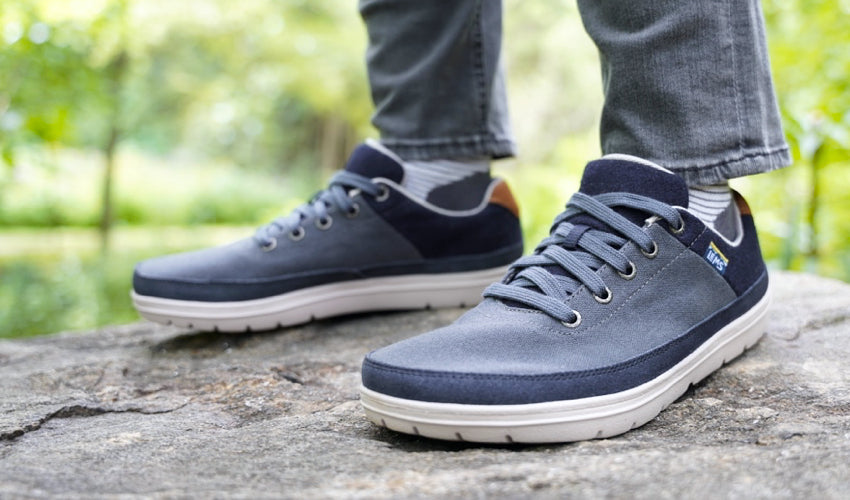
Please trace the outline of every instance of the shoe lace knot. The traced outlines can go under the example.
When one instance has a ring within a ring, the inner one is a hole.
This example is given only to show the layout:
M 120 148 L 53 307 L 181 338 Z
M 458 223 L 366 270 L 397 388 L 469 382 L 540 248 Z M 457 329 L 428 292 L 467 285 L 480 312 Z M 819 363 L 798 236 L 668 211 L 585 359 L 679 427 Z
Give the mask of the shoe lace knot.
M 586 286 L 600 303 L 611 301 L 611 291 L 597 271 L 605 264 L 609 265 L 624 278 L 634 277 L 635 266 L 623 252 L 623 247 L 631 240 L 648 256 L 654 256 L 659 249 L 645 230 L 613 209 L 619 207 L 636 210 L 648 214 L 648 220 L 664 220 L 677 231 L 685 224 L 678 211 L 671 206 L 655 199 L 631 193 L 621 192 L 606 193 L 592 196 L 580 192 L 573 195 L 566 206 L 566 210 L 556 217 L 548 236 L 537 246 L 532 254 L 516 261 L 501 282 L 490 285 L 484 292 L 484 296 L 511 302 L 542 311 L 567 326 L 578 326 L 581 320 L 580 313 L 569 306 L 570 297 L 582 286 Z
M 318 192 L 307 202 L 297 207 L 288 215 L 279 217 L 257 229 L 254 238 L 261 247 L 268 249 L 276 247 L 276 238 L 287 233 L 294 239 L 300 239 L 305 233 L 302 225 L 305 220 L 315 220 L 319 227 L 329 227 L 331 218 L 330 214 L 333 210 L 352 216 L 359 212 L 359 206 L 354 199 L 357 194 L 362 193 L 378 198 L 387 194 L 387 187 L 367 177 L 348 171 L 340 171 L 333 176 L 326 188 Z

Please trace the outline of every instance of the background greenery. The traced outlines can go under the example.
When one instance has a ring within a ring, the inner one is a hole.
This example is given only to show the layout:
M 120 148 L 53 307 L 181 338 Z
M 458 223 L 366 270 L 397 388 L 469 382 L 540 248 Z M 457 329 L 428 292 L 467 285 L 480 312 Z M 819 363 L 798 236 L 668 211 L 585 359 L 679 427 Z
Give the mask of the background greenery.
M 362 60 L 367 39 L 353 0 L 242 0 L 237 6 L 224 0 L 27 0 L 0 3 L 0 336 L 22 336 L 136 320 L 128 295 L 133 262 L 148 256 L 218 243 L 249 234 L 254 226 L 288 210 L 315 191 L 362 138 L 376 135 L 368 124 L 371 107 Z M 805 270 L 850 281 L 850 89 L 850 0 L 764 0 L 771 57 L 786 130 L 796 163 L 793 168 L 735 182 L 754 207 L 766 256 L 772 267 Z M 574 2 L 563 0 L 506 0 L 506 53 L 514 127 L 521 146 L 521 159 L 497 163 L 497 172 L 511 180 L 522 206 L 527 241 L 538 241 L 577 184 L 583 164 L 599 154 L 596 129 L 601 96 L 596 50 L 583 32 Z

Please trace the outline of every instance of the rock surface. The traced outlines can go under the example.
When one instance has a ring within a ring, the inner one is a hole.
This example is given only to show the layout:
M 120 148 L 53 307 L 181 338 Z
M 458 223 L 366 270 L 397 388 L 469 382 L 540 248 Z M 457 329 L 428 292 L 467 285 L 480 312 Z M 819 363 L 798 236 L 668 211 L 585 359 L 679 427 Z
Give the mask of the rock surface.
M 0 497 L 112 497 L 132 495 L 163 497 L 364 497 L 435 496 L 453 498 L 497 496 L 673 498 L 690 497 L 850 498 L 850 286 L 810 275 L 773 274 L 774 295 L 769 332 L 759 345 L 700 384 L 647 425 L 617 438 L 571 444 L 538 446 L 487 446 L 437 441 L 397 434 L 367 423 L 358 404 L 359 363 L 367 351 L 452 321 L 462 310 L 356 316 L 263 334 L 195 333 L 143 323 L 95 331 L 0 343 Z

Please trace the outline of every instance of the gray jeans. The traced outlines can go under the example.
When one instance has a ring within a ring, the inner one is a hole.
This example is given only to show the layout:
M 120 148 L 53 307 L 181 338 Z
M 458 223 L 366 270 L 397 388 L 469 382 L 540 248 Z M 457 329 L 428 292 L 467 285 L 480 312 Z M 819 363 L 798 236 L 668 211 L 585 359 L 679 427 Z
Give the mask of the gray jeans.
M 684 0 L 577 0 L 584 25 L 600 52 L 605 97 L 601 122 L 601 142 L 603 153 L 625 153 L 652 160 L 682 175 L 692 185 L 717 183 L 727 179 L 772 170 L 790 164 L 771 79 L 759 0 L 688 1 Z M 508 116 L 504 78 L 500 65 L 502 6 L 500 0 L 361 0 L 360 8 L 369 34 L 367 65 L 375 111 L 372 122 L 380 130 L 382 142 L 407 159 L 459 158 L 488 156 L 498 158 L 515 154 Z

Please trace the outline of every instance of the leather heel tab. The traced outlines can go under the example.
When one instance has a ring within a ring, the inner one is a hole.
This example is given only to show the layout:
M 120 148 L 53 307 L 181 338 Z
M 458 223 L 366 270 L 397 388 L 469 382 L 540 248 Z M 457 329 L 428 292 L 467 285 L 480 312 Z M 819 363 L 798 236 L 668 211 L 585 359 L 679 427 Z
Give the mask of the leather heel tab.
M 742 215 L 752 215 L 752 213 L 749 205 L 740 193 L 734 190 L 731 190 L 736 204 L 739 210 Z
M 501 206 L 511 212 L 515 217 L 519 218 L 519 206 L 508 185 L 504 180 L 499 179 L 498 184 L 494 187 L 489 200 L 489 203 Z

